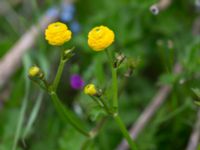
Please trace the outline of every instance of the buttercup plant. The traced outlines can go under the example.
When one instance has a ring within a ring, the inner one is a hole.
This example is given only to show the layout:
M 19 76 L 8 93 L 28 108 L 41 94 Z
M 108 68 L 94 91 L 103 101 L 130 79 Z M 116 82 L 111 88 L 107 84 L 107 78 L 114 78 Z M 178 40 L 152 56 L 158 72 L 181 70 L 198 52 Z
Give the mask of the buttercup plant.
M 136 145 L 130 136 L 122 120 L 118 114 L 118 95 L 117 70 L 119 66 L 123 61 L 126 57 L 121 55 L 114 59 L 111 53 L 107 48 L 113 43 L 115 39 L 115 35 L 112 30 L 105 26 L 99 26 L 94 28 L 89 32 L 88 37 L 88 44 L 91 49 L 97 52 L 104 51 L 108 57 L 111 69 L 112 75 L 112 105 L 109 104 L 110 99 L 105 99 L 105 96 L 101 89 L 99 89 L 93 84 L 87 84 L 84 88 L 84 93 L 88 95 L 106 112 L 106 116 L 101 119 L 94 128 L 90 130 L 86 127 L 86 123 L 79 118 L 75 113 L 68 108 L 68 106 L 64 105 L 60 99 L 57 94 L 57 88 L 59 84 L 64 67 L 65 63 L 74 55 L 74 48 L 68 49 L 62 49 L 61 54 L 60 61 L 56 75 L 52 82 L 48 82 L 42 70 L 38 66 L 34 66 L 30 68 L 29 73 L 29 78 L 36 83 L 43 89 L 48 92 L 55 107 L 62 120 L 63 120 L 70 124 L 78 131 L 84 135 L 89 138 L 89 140 L 93 139 L 98 133 L 101 127 L 105 121 L 105 117 L 111 117 L 113 118 L 123 134 L 124 138 L 126 139 L 132 150 L 137 150 Z M 66 25 L 60 22 L 56 22 L 49 25 L 45 31 L 45 38 L 50 45 L 57 46 L 61 46 L 67 42 L 71 39 L 72 34 Z M 79 76 L 73 76 L 71 80 L 71 85 L 78 89 L 82 88 L 83 84 L 82 78 L 81 80 Z

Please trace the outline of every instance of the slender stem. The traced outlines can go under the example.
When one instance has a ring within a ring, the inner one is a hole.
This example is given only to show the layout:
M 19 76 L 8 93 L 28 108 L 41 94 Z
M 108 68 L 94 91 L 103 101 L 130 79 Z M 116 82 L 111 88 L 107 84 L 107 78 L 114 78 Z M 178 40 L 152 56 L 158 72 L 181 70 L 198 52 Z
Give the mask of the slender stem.
M 90 96 L 99 106 L 103 108 L 104 107 L 103 103 L 96 98 L 97 97 L 91 96 Z
M 114 111 L 116 111 L 117 113 L 118 109 L 118 89 L 117 74 L 117 68 L 114 68 L 113 63 L 113 59 L 109 51 L 107 50 L 106 49 L 106 53 L 109 60 L 112 73 L 112 88 L 113 92 L 112 90 L 113 94 L 113 105 Z
M 129 133 L 126 128 L 126 127 L 120 117 L 116 114 L 116 116 L 114 113 L 113 117 L 115 121 L 118 125 L 120 129 L 128 143 L 131 149 L 132 150 L 137 150 L 137 148 L 135 143 L 132 139 Z
M 118 111 L 118 89 L 117 74 L 117 69 L 113 68 L 112 69 L 112 76 L 113 84 L 112 82 L 113 90 L 113 104 L 114 110 Z
M 99 99 L 102 103 L 105 109 L 108 114 L 112 114 L 112 113 L 106 102 L 105 102 L 103 98 L 99 97 Z
M 72 119 L 72 115 L 71 115 L 69 110 L 67 109 L 69 108 L 64 107 L 60 100 L 55 92 L 51 91 L 53 92 L 50 92 L 50 95 L 53 102 L 56 108 L 62 119 L 64 119 L 68 122 L 76 129 L 81 133 L 86 136 L 89 137 L 90 137 L 90 134 L 84 129 L 83 128 L 81 124 L 77 123 L 77 122 L 73 117 Z
M 55 91 L 56 91 L 61 78 L 64 67 L 66 60 L 63 60 L 61 57 L 59 65 L 56 75 L 56 76 L 54 80 L 52 85 L 53 85 L 54 92 Z

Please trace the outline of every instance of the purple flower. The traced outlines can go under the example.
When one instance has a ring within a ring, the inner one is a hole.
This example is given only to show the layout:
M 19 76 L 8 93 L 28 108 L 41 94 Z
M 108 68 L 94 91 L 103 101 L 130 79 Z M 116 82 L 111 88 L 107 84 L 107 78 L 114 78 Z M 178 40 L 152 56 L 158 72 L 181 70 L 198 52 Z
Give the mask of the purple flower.
M 78 90 L 83 88 L 84 84 L 84 82 L 80 76 L 76 74 L 75 74 L 71 76 L 70 79 L 70 84 L 73 89 Z

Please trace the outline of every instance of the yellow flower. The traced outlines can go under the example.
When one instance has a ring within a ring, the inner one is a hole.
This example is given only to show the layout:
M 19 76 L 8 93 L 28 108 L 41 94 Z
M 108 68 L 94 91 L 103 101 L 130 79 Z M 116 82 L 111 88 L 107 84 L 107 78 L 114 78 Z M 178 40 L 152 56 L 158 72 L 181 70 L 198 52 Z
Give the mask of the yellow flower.
M 88 37 L 88 45 L 95 51 L 102 51 L 106 48 L 110 46 L 114 41 L 115 36 L 113 31 L 108 28 L 109 27 L 103 26 L 99 26 L 94 28 L 89 32 Z
M 97 94 L 97 92 L 96 88 L 94 84 L 89 84 L 85 86 L 84 91 L 85 94 L 93 96 Z
M 40 68 L 36 66 L 32 66 L 29 70 L 29 76 L 31 77 L 35 77 L 39 75 L 41 71 L 40 72 Z
M 64 24 L 60 22 L 56 22 L 51 24 L 50 24 L 45 31 L 45 38 L 51 46 L 52 45 L 59 46 L 64 44 L 66 42 L 70 40 L 72 35 L 72 33 L 65 24 Z

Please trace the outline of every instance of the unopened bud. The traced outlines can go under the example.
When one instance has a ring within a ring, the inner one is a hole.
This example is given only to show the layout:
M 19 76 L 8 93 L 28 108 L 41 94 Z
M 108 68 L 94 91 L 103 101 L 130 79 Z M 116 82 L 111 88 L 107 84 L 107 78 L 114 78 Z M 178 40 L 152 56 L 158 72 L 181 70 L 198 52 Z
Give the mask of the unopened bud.
M 74 49 L 75 48 L 71 48 L 71 49 L 64 50 L 63 55 L 63 60 L 65 60 L 70 59 L 73 55 L 74 57 L 74 51 L 73 53 Z
M 97 90 L 94 84 L 89 84 L 87 85 L 86 85 L 84 89 L 84 93 L 91 96 L 96 96 L 97 94 Z
M 39 67 L 35 66 L 32 66 L 29 70 L 28 74 L 30 78 L 35 78 L 33 77 L 39 78 L 43 78 L 44 76 L 44 74 Z

